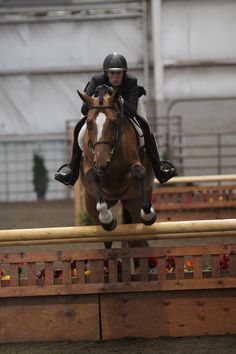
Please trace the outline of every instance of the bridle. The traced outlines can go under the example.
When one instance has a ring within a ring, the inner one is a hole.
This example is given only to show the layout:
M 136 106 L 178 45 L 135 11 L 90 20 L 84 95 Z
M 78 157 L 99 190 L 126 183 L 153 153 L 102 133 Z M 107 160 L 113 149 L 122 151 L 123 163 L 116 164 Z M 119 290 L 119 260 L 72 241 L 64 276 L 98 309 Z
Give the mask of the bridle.
M 96 141 L 93 145 L 89 137 L 88 146 L 89 148 L 91 153 L 94 154 L 94 150 L 96 145 L 104 145 L 102 144 L 108 145 L 110 146 L 111 156 L 114 153 L 116 145 L 120 139 L 121 131 L 120 126 L 121 128 L 121 115 L 119 111 L 117 111 L 116 107 L 113 105 L 97 105 L 95 106 L 90 106 L 88 107 L 88 111 L 94 109 L 104 110 L 105 109 L 111 109 L 116 111 L 117 115 L 117 122 L 116 126 L 115 137 L 113 141 L 112 142 L 108 141 Z

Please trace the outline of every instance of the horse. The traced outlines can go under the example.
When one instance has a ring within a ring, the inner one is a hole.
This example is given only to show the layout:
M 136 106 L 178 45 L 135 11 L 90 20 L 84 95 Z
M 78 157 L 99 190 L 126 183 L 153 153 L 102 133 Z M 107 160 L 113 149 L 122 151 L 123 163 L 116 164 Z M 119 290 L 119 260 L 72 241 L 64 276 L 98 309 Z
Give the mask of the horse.
M 100 89 L 97 97 L 87 95 L 86 93 L 78 91 L 79 96 L 87 104 L 88 110 L 85 130 L 83 134 L 83 155 L 81 163 L 81 181 L 85 188 L 85 203 L 87 211 L 96 225 L 101 225 L 105 230 L 110 231 L 114 229 L 117 225 L 117 221 L 110 208 L 117 204 L 120 200 L 122 206 L 124 219 L 125 223 L 142 223 L 146 225 L 152 225 L 156 220 L 156 212 L 151 204 L 152 191 L 154 178 L 151 162 L 144 148 L 140 148 L 136 129 L 129 118 L 125 117 L 123 113 L 122 107 L 119 103 L 119 91 L 110 93 L 106 90 Z M 104 247 L 111 248 L 108 242 Z

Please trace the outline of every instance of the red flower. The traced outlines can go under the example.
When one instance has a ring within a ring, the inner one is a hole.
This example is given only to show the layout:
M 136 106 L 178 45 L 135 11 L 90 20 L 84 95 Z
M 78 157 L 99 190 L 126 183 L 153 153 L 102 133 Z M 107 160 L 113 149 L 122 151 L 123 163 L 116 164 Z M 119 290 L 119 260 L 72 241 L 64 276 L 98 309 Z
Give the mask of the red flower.
M 172 268 L 172 272 L 175 268 L 175 257 L 173 256 L 168 256 L 166 259 L 166 266 L 167 270 L 171 270 Z
M 221 269 L 228 269 L 229 267 L 229 255 L 227 254 L 221 254 L 220 257 L 220 265 Z
M 157 264 L 157 257 L 149 257 L 148 262 L 149 269 L 151 269 L 156 268 Z

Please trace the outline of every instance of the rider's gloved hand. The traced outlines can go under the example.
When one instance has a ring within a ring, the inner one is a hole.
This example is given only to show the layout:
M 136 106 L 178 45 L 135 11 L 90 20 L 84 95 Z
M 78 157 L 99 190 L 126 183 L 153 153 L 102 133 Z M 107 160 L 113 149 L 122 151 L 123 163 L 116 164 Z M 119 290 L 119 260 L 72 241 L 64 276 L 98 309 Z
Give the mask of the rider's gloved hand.
M 104 84 L 103 85 L 103 86 L 107 91 L 110 95 L 114 93 L 115 89 L 111 86 Z

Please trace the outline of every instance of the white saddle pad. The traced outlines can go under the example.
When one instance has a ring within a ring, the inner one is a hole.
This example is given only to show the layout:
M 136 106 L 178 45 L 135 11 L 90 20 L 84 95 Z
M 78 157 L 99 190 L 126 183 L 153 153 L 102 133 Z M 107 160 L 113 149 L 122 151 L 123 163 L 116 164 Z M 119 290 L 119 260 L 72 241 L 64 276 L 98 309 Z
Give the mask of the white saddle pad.
M 78 144 L 81 150 L 82 152 L 83 150 L 83 139 L 86 128 L 86 124 L 84 124 L 79 133 L 78 138 Z

